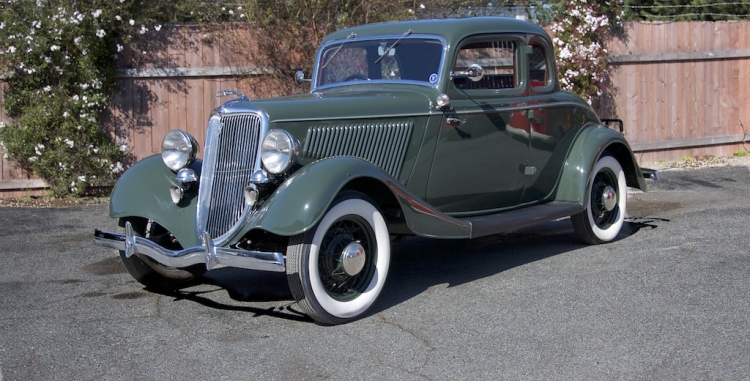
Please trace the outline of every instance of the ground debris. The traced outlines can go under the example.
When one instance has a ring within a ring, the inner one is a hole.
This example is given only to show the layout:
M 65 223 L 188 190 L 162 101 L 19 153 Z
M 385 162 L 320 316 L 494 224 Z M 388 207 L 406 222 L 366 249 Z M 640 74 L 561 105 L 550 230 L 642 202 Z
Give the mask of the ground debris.
M 61 208 L 81 206 L 105 204 L 109 202 L 109 197 L 98 196 L 96 197 L 83 197 L 79 198 L 69 197 L 65 197 L 57 198 L 49 196 L 28 196 L 24 197 L 0 199 L 0 207 L 13 207 L 36 208 Z

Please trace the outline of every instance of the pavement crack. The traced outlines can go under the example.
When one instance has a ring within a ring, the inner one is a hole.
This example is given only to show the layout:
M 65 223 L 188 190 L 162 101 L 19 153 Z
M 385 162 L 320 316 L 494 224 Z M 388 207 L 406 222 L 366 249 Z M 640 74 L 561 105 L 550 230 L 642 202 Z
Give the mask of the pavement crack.
M 430 361 L 432 354 L 437 351 L 437 350 L 430 341 L 416 333 L 412 330 L 397 323 L 389 321 L 383 313 L 378 313 L 377 316 L 379 321 L 385 324 L 392 326 L 405 333 L 419 342 L 427 349 L 424 356 L 422 363 L 418 365 L 416 370 L 413 371 L 408 369 L 403 369 L 408 373 L 421 379 L 426 380 L 432 379 L 423 374 L 417 372 L 426 368 Z

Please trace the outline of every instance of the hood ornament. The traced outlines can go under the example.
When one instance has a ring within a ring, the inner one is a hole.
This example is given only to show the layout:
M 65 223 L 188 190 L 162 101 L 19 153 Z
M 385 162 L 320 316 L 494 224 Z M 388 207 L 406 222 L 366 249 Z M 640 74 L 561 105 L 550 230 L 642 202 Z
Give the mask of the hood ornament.
M 230 95 L 234 95 L 238 97 L 235 99 L 240 99 L 242 100 L 249 101 L 250 99 L 242 93 L 235 90 L 221 90 L 216 94 L 215 98 L 220 98 L 225 97 Z

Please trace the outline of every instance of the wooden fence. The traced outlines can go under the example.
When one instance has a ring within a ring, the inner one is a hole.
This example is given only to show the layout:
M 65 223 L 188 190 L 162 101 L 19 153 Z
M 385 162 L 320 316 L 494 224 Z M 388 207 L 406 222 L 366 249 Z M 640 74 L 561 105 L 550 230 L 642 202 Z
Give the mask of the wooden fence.
M 631 143 L 641 163 L 679 160 L 686 157 L 730 156 L 744 147 L 744 142 L 750 140 L 746 132 L 750 122 L 750 21 L 722 22 L 632 23 L 627 26 L 628 39 L 612 41 L 610 48 L 611 82 L 615 90 L 614 105 L 604 115 L 624 119 L 626 136 Z M 255 67 L 249 55 L 241 49 L 233 48 L 232 40 L 248 38 L 235 35 L 227 43 L 220 42 L 217 37 L 196 27 L 174 28 L 154 38 L 162 48 L 149 62 L 133 65 L 134 60 L 125 58 L 119 81 L 120 89 L 114 100 L 115 132 L 121 144 L 127 144 L 136 158 L 140 159 L 160 151 L 161 139 L 166 131 L 177 128 L 186 130 L 202 142 L 209 113 L 222 102 L 214 96 L 220 89 L 238 89 L 253 98 L 274 95 L 263 82 L 262 68 Z M 44 183 L 19 170 L 3 158 L 0 162 L 0 198 L 29 194 L 29 190 L 43 187 Z M 0 121 L 8 120 L 0 104 Z M 0 83 L 0 91 L 4 91 L 6 84 Z
M 613 87 L 616 91 L 614 114 L 625 121 L 626 136 L 642 162 L 671 161 L 687 157 L 694 158 L 730 156 L 744 147 L 743 143 L 750 140 L 750 36 L 750 21 L 721 22 L 630 23 L 627 28 L 628 41 L 614 41 L 610 44 Z

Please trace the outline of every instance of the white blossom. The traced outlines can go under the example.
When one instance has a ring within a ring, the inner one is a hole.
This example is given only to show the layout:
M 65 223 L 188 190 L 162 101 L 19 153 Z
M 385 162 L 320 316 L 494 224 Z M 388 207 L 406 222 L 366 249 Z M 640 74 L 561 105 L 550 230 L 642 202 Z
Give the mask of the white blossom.
M 36 155 L 40 156 L 42 155 L 42 151 L 45 147 L 44 145 L 40 144 L 39 144 L 35 146 L 35 151 Z
M 28 161 L 31 163 L 36 162 L 38 159 L 38 157 L 34 156 L 32 156 L 28 158 Z
M 96 31 L 96 36 L 100 38 L 103 38 L 105 35 L 106 34 L 104 30 L 100 29 Z
M 122 52 L 123 48 L 124 49 L 122 45 L 118 44 L 117 45 L 117 52 Z
M 63 142 L 69 146 L 69 148 L 73 148 L 74 147 L 74 143 L 73 141 L 66 138 Z
M 156 32 L 161 31 L 159 30 L 163 27 L 160 25 L 156 25 L 154 28 Z
M 119 174 L 119 173 L 123 172 L 124 168 L 123 169 L 122 163 L 118 162 L 117 161 L 114 165 L 110 165 L 111 172 L 115 174 Z
M 17 49 L 13 46 L 9 46 L 6 51 L 8 53 L 13 54 L 16 50 Z
M 102 13 L 103 12 L 99 9 L 98 9 L 93 12 L 92 11 L 92 15 L 94 18 L 98 18 Z
M 119 146 L 119 150 L 122 152 L 127 152 L 128 148 L 129 147 L 125 144 L 122 144 Z
M 135 23 L 136 22 L 132 19 L 131 20 L 130 18 L 129 23 L 132 27 Z
M 141 27 L 139 31 L 140 34 L 144 34 L 149 30 L 143 25 L 141 25 Z

